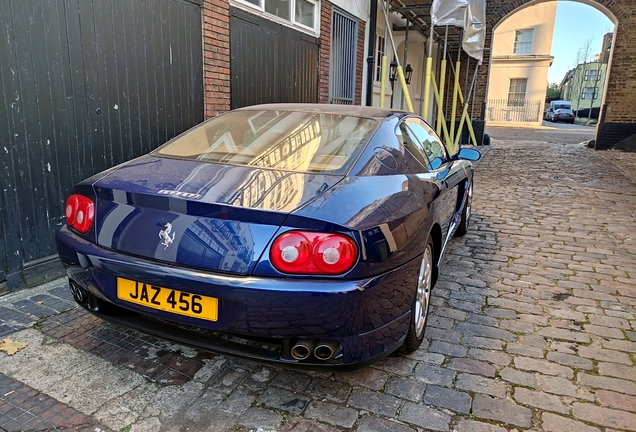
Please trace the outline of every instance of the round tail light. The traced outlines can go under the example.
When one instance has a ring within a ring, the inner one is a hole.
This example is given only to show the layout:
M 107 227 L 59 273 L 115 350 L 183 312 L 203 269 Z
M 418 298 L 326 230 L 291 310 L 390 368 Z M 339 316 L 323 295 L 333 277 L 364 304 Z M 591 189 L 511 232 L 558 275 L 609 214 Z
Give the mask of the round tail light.
M 65 209 L 65 216 L 67 224 L 79 232 L 85 234 L 89 232 L 93 224 L 95 212 L 95 206 L 93 200 L 85 196 L 77 194 L 73 194 L 67 199 Z
M 275 269 L 284 273 L 299 274 L 335 275 L 344 273 L 351 269 L 357 260 L 358 250 L 356 243 L 351 237 L 342 234 L 301 231 L 289 231 L 276 238 L 270 250 L 270 260 Z

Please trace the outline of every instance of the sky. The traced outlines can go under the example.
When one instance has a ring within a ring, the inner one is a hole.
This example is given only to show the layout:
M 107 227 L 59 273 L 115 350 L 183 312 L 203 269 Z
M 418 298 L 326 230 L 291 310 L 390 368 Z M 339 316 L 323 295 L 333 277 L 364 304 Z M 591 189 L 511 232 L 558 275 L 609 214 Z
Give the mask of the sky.
M 576 65 L 577 50 L 582 47 L 588 38 L 592 39 L 591 47 L 593 55 L 598 54 L 601 49 L 602 38 L 605 33 L 613 31 L 613 24 L 609 18 L 597 9 L 591 6 L 574 1 L 558 1 L 551 54 L 555 58 L 549 70 L 548 79 L 549 83 L 560 83 L 567 71 Z

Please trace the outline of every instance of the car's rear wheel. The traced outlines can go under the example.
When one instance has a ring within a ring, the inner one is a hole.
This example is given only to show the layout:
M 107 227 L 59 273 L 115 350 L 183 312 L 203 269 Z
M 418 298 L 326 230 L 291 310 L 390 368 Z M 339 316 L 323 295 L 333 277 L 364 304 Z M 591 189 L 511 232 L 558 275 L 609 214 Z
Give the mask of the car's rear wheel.
M 471 180 L 469 183 L 467 196 L 463 211 L 462 211 L 460 223 L 456 231 L 456 236 L 462 236 L 466 234 L 468 230 L 469 223 L 472 212 L 473 183 Z
M 434 265 L 434 248 L 432 239 L 429 235 L 426 248 L 423 255 L 418 275 L 415 293 L 412 305 L 409 329 L 403 344 L 399 350 L 402 353 L 411 353 L 418 349 L 424 338 L 433 281 Z

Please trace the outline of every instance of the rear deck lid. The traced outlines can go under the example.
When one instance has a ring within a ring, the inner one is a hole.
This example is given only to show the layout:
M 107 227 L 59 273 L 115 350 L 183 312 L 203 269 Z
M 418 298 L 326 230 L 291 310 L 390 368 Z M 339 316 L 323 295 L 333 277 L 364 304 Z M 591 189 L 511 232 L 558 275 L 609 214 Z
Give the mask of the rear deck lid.
M 302 206 L 335 185 L 344 176 L 296 172 L 245 166 L 235 166 L 148 156 L 144 156 L 124 164 L 96 182 L 93 186 L 97 197 L 95 226 L 97 243 L 105 247 L 138 256 L 181 266 L 237 274 L 250 274 L 267 244 L 290 212 Z

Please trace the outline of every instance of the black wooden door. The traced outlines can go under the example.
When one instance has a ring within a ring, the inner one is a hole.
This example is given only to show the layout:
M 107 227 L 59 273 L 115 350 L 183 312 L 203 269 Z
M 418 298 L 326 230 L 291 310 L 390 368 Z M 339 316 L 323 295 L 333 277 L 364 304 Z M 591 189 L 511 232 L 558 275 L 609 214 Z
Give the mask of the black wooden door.
M 231 108 L 235 108 L 262 103 L 297 102 L 316 103 L 318 98 L 318 77 L 319 43 L 318 39 L 280 24 L 256 16 L 236 8 L 230 7 L 230 34 Z
M 73 184 L 93 174 L 147 152 L 174 136 L 203 120 L 202 38 L 200 1 L 170 0 L 116 0 L 102 1 L 80 0 L 0 0 L 0 103 L 0 293 L 25 284 L 32 285 L 52 276 L 45 265 L 55 254 L 54 234 L 63 223 L 64 202 Z

